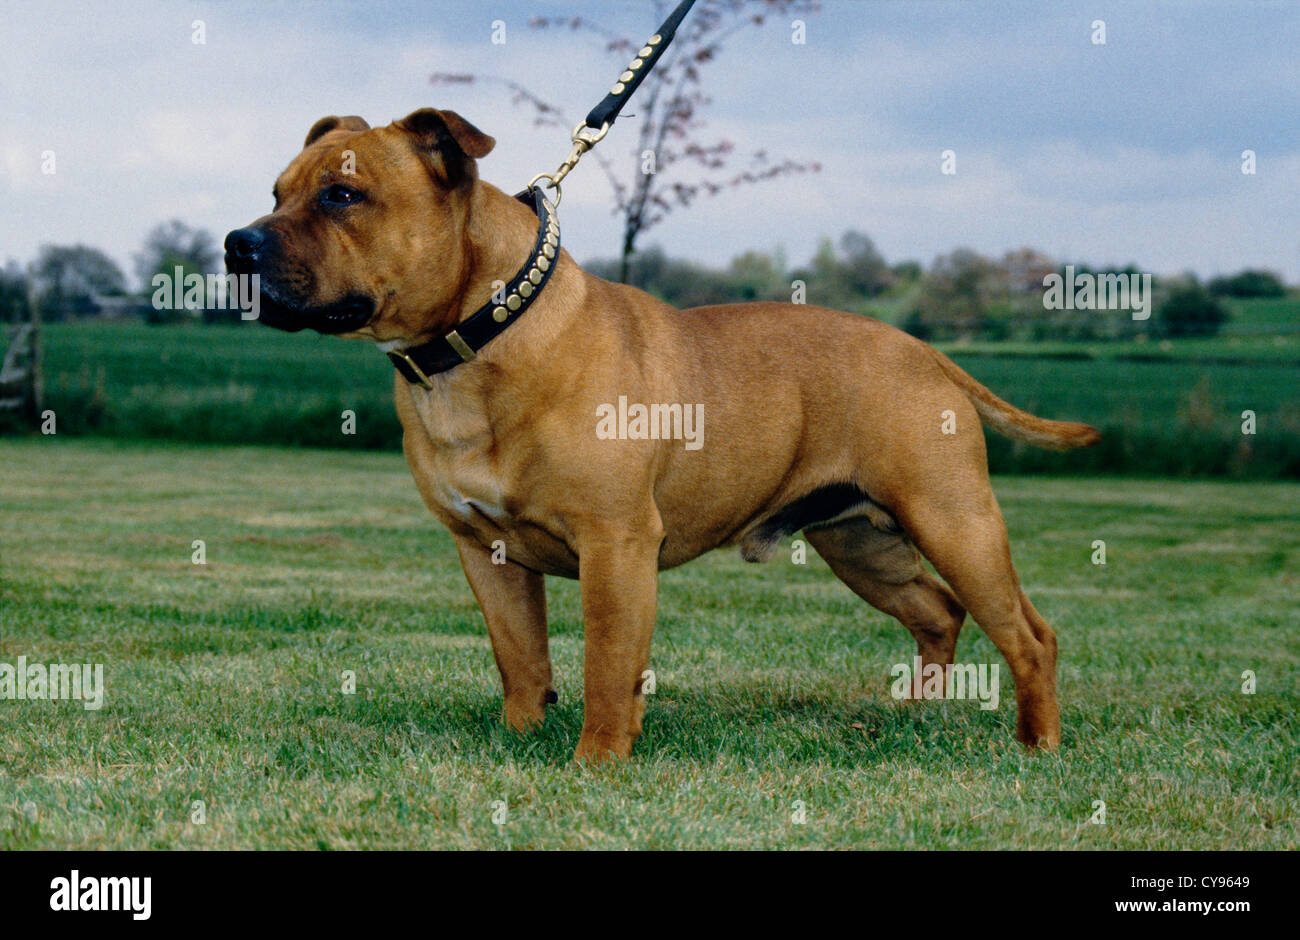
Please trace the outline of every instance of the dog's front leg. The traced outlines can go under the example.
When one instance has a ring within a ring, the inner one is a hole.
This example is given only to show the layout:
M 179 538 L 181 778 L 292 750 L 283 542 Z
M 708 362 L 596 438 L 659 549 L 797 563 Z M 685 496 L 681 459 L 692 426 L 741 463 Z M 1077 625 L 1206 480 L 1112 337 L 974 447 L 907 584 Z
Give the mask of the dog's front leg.
M 639 736 L 645 705 L 641 689 L 643 673 L 647 670 L 656 609 L 658 560 L 663 531 L 656 512 L 652 522 L 579 535 L 579 577 L 585 628 L 585 714 L 582 734 L 574 756 L 576 760 L 598 761 L 629 756 L 635 739 Z
M 548 645 L 544 577 L 507 559 L 502 563 L 493 563 L 491 552 L 472 539 L 454 536 L 466 577 L 484 615 L 504 690 L 504 721 L 510 728 L 523 731 L 543 722 L 546 703 L 555 701 Z

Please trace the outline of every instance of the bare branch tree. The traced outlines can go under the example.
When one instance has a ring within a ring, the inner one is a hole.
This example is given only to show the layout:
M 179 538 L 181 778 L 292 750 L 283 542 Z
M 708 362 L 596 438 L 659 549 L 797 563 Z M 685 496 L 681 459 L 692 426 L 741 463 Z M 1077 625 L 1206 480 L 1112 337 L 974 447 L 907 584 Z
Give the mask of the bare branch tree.
M 697 5 L 680 29 L 672 47 L 646 79 L 633 106 L 638 122 L 637 159 L 633 162 L 630 180 L 625 181 L 599 149 L 590 152 L 612 185 L 615 198 L 614 210 L 623 220 L 620 277 L 625 282 L 638 239 L 675 210 L 688 208 L 697 198 L 787 175 L 821 171 L 820 163 L 790 160 L 773 161 L 765 149 L 749 152 L 745 169 L 727 169 L 741 156 L 732 140 L 700 141 L 706 124 L 702 113 L 713 100 L 703 91 L 704 72 L 717 58 L 727 40 L 743 29 L 759 27 L 775 18 L 817 12 L 820 0 L 706 0 Z M 576 124 L 559 108 L 519 83 L 490 76 L 438 73 L 430 78 L 438 86 L 479 82 L 501 84 L 511 92 L 513 105 L 533 108 L 536 126 L 555 126 L 567 132 Z M 616 34 L 582 16 L 532 18 L 529 24 L 533 29 L 565 29 L 592 34 L 603 43 L 603 52 L 629 58 L 639 46 L 639 41 Z M 668 8 L 662 0 L 656 0 L 656 22 L 665 17 Z

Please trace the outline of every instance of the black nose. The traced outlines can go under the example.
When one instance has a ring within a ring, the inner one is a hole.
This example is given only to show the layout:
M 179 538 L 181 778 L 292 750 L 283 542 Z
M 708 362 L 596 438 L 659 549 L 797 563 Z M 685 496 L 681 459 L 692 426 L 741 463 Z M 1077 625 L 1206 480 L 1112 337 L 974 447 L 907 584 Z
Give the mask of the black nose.
M 230 232 L 226 237 L 224 245 L 227 252 L 235 258 L 246 260 L 256 260 L 259 252 L 265 246 L 267 239 L 266 233 L 262 230 L 257 228 L 244 228 Z

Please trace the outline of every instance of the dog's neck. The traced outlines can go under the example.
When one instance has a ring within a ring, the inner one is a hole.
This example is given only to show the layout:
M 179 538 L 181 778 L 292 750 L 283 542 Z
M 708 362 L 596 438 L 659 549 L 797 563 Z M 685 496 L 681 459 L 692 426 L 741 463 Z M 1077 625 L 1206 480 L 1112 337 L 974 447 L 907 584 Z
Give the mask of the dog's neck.
M 477 354 L 523 316 L 542 295 L 559 260 L 559 230 L 553 207 L 541 188 L 531 188 L 513 199 L 494 187 L 475 181 L 467 199 L 462 239 L 463 257 L 451 298 L 437 319 L 441 325 L 433 337 L 412 345 L 380 343 L 400 373 L 408 381 L 432 389 L 431 377 L 477 358 Z M 533 209 L 532 215 L 521 201 L 526 200 Z
M 494 288 L 511 280 L 532 251 L 538 230 L 538 218 L 523 203 L 489 183 L 475 179 L 469 201 L 465 239 L 467 263 L 461 277 L 455 300 L 450 308 L 429 316 L 429 320 L 445 325 L 422 332 L 419 336 L 378 341 L 377 346 L 385 353 L 419 345 L 445 333 L 449 328 L 463 322 L 492 298 Z
M 461 323 L 492 298 L 494 287 L 511 280 L 531 254 L 538 230 L 538 219 L 523 203 L 490 184 L 477 181 L 472 192 L 465 235 L 468 259 L 453 323 Z

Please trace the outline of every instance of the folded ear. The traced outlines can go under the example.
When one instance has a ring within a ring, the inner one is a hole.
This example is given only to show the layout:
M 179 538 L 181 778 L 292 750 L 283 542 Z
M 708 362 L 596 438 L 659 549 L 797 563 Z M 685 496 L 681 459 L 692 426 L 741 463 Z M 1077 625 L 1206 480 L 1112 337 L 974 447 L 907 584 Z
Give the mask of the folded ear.
M 423 108 L 396 122 L 395 126 L 410 134 L 419 148 L 426 151 L 456 149 L 462 156 L 477 159 L 485 157 L 495 145 L 495 139 L 483 133 L 454 111 Z
M 304 143 L 305 148 L 330 131 L 340 128 L 353 131 L 365 131 L 370 129 L 369 125 L 363 118 L 353 115 L 343 117 L 335 116 L 324 117 L 315 123 L 309 131 Z

